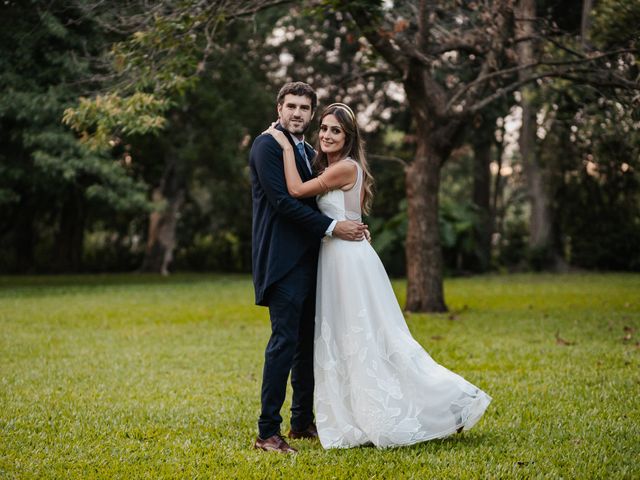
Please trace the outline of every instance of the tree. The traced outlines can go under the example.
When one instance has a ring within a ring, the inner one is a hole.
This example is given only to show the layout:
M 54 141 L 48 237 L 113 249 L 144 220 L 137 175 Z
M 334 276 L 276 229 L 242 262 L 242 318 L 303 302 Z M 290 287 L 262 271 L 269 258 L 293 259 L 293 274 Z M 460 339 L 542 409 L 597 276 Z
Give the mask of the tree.
M 565 35 L 548 22 L 534 32 L 542 54 L 530 64 L 518 64 L 517 45 L 531 39 L 515 36 L 514 27 L 517 22 L 513 0 L 500 0 L 479 2 L 408 0 L 394 2 L 321 0 L 307 3 L 322 8 L 330 7 L 359 30 L 362 36 L 350 45 L 359 47 L 357 54 L 374 49 L 379 57 L 371 59 L 371 71 L 358 73 L 361 79 L 391 72 L 394 78 L 403 85 L 413 121 L 416 143 L 415 155 L 405 168 L 408 218 L 407 247 L 408 281 L 407 310 L 446 310 L 442 285 L 443 266 L 438 223 L 438 196 L 441 169 L 455 147 L 460 144 L 474 116 L 494 101 L 533 83 L 537 84 L 551 78 L 561 78 L 573 82 L 588 82 L 601 88 L 638 89 L 631 69 L 615 70 L 620 61 L 628 66 L 633 60 L 635 47 L 593 51 L 586 55 L 575 51 Z M 184 92 L 192 88 L 197 77 L 206 69 L 207 59 L 216 58 L 221 49 L 218 43 L 220 31 L 236 19 L 284 2 L 258 0 L 239 4 L 188 2 L 161 2 L 151 15 L 141 12 L 137 1 L 138 11 L 116 16 L 129 38 L 110 49 L 113 66 L 111 92 L 82 102 L 76 109 L 68 111 L 67 121 L 96 140 L 105 140 L 113 135 L 155 131 L 162 127 Z M 349 65 L 341 58 L 337 66 Z
M 586 81 L 623 88 L 638 88 L 637 82 L 626 78 L 610 68 L 595 68 L 617 55 L 629 55 L 629 49 L 566 60 L 549 57 L 526 65 L 518 65 L 515 47 L 527 38 L 514 36 L 515 12 L 513 2 L 506 0 L 478 2 L 444 1 L 431 2 L 421 1 L 396 1 L 391 9 L 381 2 L 349 1 L 326 2 L 335 8 L 348 13 L 363 35 L 376 50 L 395 70 L 402 81 L 413 118 L 417 137 L 415 157 L 406 169 L 408 212 L 407 253 L 408 277 L 406 309 L 412 311 L 445 311 L 442 256 L 438 223 L 438 194 L 440 186 L 440 170 L 454 148 L 459 142 L 473 115 L 495 100 L 539 79 L 559 77 L 581 82 Z M 558 45 L 558 40 L 549 33 L 544 39 Z M 520 70 L 526 73 L 519 77 Z
M 529 225 L 529 244 L 532 255 L 538 258 L 550 257 L 552 221 L 550 215 L 549 194 L 546 188 L 544 172 L 539 163 L 536 153 L 536 139 L 537 127 L 535 99 L 535 87 L 531 85 L 523 85 L 521 89 L 521 96 L 520 105 L 522 110 L 519 140 L 519 147 L 525 174 L 531 209 Z M 535 50 L 539 48 L 535 41 L 536 27 L 535 21 L 536 17 L 536 0 L 519 0 L 516 12 L 515 31 L 517 43 L 518 63 L 521 68 L 518 73 L 519 81 L 525 81 L 531 74 L 529 65 L 534 64 L 538 56 Z
M 547 176 L 552 208 L 554 242 L 561 246 L 571 264 L 583 268 L 637 270 L 640 266 L 640 202 L 638 196 L 638 172 L 640 120 L 637 91 L 615 91 L 591 85 L 565 84 L 561 79 L 545 84 L 541 90 L 540 115 L 540 159 Z M 582 25 L 572 25 L 576 32 L 580 31 L 580 41 L 575 50 L 587 55 L 595 49 L 622 48 L 633 46 L 635 39 L 630 34 L 640 21 L 640 6 L 635 2 L 598 1 L 594 10 L 588 10 L 590 2 L 582 3 Z M 632 63 L 618 62 L 618 69 L 638 75 L 638 67 Z
M 7 1 L 1 7 L 2 27 L 0 31 L 0 83 L 3 93 L 0 99 L 0 148 L 2 159 L 0 181 L 0 206 L 3 211 L 0 230 L 3 252 L 2 267 L 14 271 L 28 271 L 38 264 L 44 269 L 60 271 L 77 271 L 81 265 L 84 234 L 92 212 L 96 209 L 115 211 L 143 211 L 148 208 L 143 185 L 136 180 L 118 155 L 103 151 L 93 151 L 87 148 L 60 122 L 64 109 L 76 102 L 78 90 L 87 86 L 88 79 L 95 73 L 82 58 L 85 52 L 97 52 L 104 40 L 104 34 L 91 19 L 84 18 L 79 10 L 70 7 L 64 2 L 21 2 Z M 42 251 L 42 259 L 36 258 L 36 251 Z
M 155 180 L 150 200 L 157 206 L 149 215 L 146 251 L 141 270 L 167 274 L 176 245 L 178 218 L 185 202 L 194 165 L 183 158 L 183 150 L 189 142 L 191 123 L 186 119 L 193 106 L 188 101 L 199 101 L 190 95 L 204 75 L 213 75 L 231 49 L 236 56 L 240 50 L 220 46 L 217 42 L 241 43 L 232 29 L 234 21 L 283 2 L 275 0 L 254 0 L 235 4 L 220 2 L 205 3 L 194 1 L 179 3 L 169 1 L 156 3 L 149 13 L 146 2 L 131 2 L 122 10 L 118 5 L 100 2 L 79 2 L 86 14 L 95 16 L 100 24 L 119 33 L 121 40 L 110 45 L 100 61 L 108 74 L 98 79 L 101 85 L 90 98 L 82 98 L 77 106 L 65 111 L 65 122 L 81 133 L 89 145 L 99 148 L 110 142 L 122 143 L 135 136 L 156 134 L 164 128 L 172 133 L 159 141 L 166 146 L 160 152 L 164 166 L 162 175 Z
M 498 116 L 496 109 L 487 108 L 483 114 L 477 114 L 473 123 L 473 128 L 470 132 L 472 138 L 470 140 L 473 149 L 474 157 L 472 200 L 479 217 L 475 225 L 474 237 L 475 249 L 475 271 L 487 271 L 491 262 L 491 237 L 493 232 L 495 211 L 491 204 L 491 175 L 490 166 L 492 159 L 492 150 L 496 142 L 495 137 L 496 123 Z

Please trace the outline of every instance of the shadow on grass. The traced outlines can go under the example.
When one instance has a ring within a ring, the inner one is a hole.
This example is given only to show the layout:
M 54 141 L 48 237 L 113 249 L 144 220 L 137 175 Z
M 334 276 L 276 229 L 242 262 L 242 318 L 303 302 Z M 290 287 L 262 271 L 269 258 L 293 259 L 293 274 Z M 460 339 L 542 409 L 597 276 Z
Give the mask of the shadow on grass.
M 468 450 L 478 448 L 486 448 L 488 445 L 493 446 L 497 440 L 496 436 L 490 433 L 480 432 L 475 433 L 458 434 L 445 438 L 420 442 L 412 445 L 386 448 L 377 448 L 373 444 L 369 444 L 351 448 L 336 448 L 324 450 L 318 442 L 307 441 L 297 442 L 295 446 L 301 453 L 306 451 L 321 452 L 339 458 L 343 456 L 350 455 L 356 452 L 378 455 L 382 455 L 402 453 L 411 455 L 415 454 L 432 453 L 443 451 Z

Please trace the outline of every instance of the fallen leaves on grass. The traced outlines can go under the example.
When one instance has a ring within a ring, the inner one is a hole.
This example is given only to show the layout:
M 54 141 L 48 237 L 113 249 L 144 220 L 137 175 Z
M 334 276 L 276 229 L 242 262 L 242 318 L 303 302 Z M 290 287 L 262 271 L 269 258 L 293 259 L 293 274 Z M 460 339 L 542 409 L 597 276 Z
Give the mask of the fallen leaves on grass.
M 566 346 L 570 346 L 575 345 L 575 342 L 564 339 L 559 336 L 559 332 L 556 332 L 555 339 L 556 337 L 556 344 Z
M 633 340 L 633 335 L 635 332 L 635 328 L 628 326 L 624 326 L 623 328 L 623 332 L 625 333 L 622 339 L 623 343 L 627 343 Z

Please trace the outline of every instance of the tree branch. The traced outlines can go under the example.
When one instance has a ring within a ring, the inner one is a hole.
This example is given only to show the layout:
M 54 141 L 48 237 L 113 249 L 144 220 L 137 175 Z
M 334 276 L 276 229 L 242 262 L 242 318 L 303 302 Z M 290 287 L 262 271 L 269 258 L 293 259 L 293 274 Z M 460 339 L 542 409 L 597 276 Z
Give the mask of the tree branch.
M 461 116 L 478 112 L 498 98 L 516 90 L 525 85 L 544 78 L 560 78 L 583 84 L 603 87 L 616 88 L 631 88 L 640 90 L 640 85 L 628 81 L 630 85 L 594 78 L 589 78 L 586 76 L 577 76 L 571 74 L 588 72 L 590 70 L 578 69 L 575 71 L 569 71 L 565 72 L 551 71 L 542 73 L 514 82 L 507 86 L 500 88 L 493 94 L 476 103 L 465 108 L 463 112 L 455 113 L 454 116 Z
M 417 17 L 417 21 L 418 31 L 416 35 L 417 44 L 421 50 L 426 50 L 428 45 L 429 33 L 428 21 L 427 4 L 427 0 L 420 0 L 418 13 Z
M 407 66 L 406 55 L 399 49 L 394 46 L 389 37 L 382 31 L 380 26 L 375 24 L 369 12 L 361 7 L 351 6 L 347 3 L 345 9 L 360 28 L 363 34 L 371 44 L 390 65 L 396 69 L 404 76 Z
M 610 52 L 605 52 L 599 55 L 574 60 L 558 61 L 538 61 L 505 69 L 499 70 L 479 76 L 473 81 L 467 84 L 457 92 L 448 102 L 446 108 L 447 111 L 463 96 L 465 92 L 474 87 L 496 77 L 500 77 L 510 75 L 526 69 L 533 69 L 542 66 L 564 66 L 584 64 L 592 62 L 611 56 L 626 53 L 637 53 L 636 49 L 621 49 Z

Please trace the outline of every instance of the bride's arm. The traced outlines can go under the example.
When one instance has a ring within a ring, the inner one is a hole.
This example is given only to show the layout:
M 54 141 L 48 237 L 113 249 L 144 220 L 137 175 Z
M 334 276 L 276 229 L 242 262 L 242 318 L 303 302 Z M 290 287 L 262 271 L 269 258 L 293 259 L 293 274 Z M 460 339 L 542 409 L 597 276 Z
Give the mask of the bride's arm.
M 282 132 L 271 127 L 267 132 L 275 138 L 283 149 L 283 156 L 285 176 L 289 194 L 295 198 L 303 198 L 310 197 L 346 186 L 354 182 L 357 174 L 356 165 L 352 162 L 340 162 L 328 168 L 319 176 L 306 182 L 302 182 L 296 166 L 295 157 L 293 148 Z
M 302 182 L 296 166 L 293 149 L 289 143 L 288 150 L 285 148 L 283 157 L 286 182 L 289 193 L 293 198 L 303 198 L 310 197 L 343 187 L 353 183 L 357 174 L 356 167 L 352 162 L 340 162 L 328 168 L 320 175 L 306 182 Z

